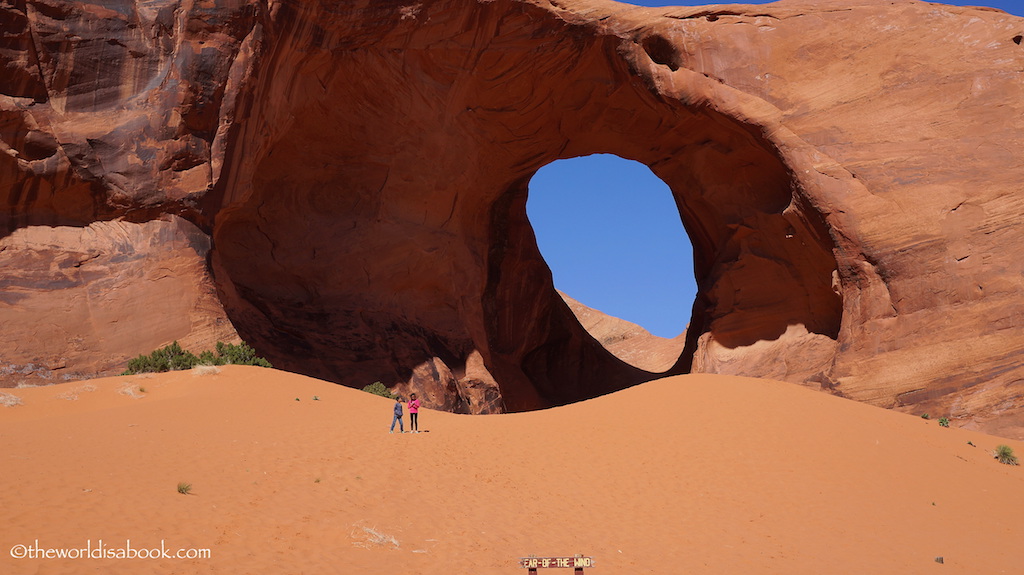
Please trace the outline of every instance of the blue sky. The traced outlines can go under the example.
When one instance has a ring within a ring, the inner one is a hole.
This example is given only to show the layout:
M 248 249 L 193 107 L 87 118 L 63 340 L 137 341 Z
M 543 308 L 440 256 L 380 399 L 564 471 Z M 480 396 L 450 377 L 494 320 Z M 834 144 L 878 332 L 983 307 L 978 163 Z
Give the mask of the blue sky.
M 692 266 L 692 250 L 667 186 L 642 164 L 605 154 L 558 161 L 542 168 L 531 181 L 527 211 L 541 251 L 552 271 L 556 287 L 586 305 L 639 324 L 655 335 L 674 338 L 687 325 L 696 290 Z M 945 2 L 957 5 L 982 5 L 994 7 L 1024 17 L 1024 0 L 998 2 Z M 705 2 L 656 1 L 628 2 L 646 6 L 684 5 L 692 6 L 709 4 Z
M 641 163 L 607 154 L 589 156 L 557 161 L 542 168 L 531 181 L 527 209 L 541 252 L 552 271 L 556 287 L 580 302 L 609 314 L 638 323 L 656 335 L 673 338 L 685 328 L 696 291 L 692 260 L 692 249 L 668 186 Z

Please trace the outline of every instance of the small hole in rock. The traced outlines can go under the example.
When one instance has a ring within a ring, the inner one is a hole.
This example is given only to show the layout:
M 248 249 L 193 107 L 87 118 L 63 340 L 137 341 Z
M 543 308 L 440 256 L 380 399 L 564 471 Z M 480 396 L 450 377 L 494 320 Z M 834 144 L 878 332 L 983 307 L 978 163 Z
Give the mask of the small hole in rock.
M 680 66 L 678 53 L 676 49 L 669 40 L 659 35 L 653 35 L 643 39 L 642 46 L 649 56 L 655 63 L 668 66 L 672 71 L 676 71 Z
M 1024 41 L 1024 36 L 1020 35 L 1016 35 L 1012 39 L 1014 43 L 1020 45 L 1022 41 L 1023 39 Z

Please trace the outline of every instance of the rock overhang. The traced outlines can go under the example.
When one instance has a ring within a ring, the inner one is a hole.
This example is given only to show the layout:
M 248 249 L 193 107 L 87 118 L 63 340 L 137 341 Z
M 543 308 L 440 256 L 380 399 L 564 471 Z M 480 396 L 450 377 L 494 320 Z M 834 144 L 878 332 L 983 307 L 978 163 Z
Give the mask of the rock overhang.
M 557 298 L 525 215 L 526 184 L 539 167 L 559 158 L 607 151 L 645 163 L 669 184 L 695 247 L 699 295 L 688 351 L 668 373 L 688 372 L 700 338 L 730 348 L 783 337 L 791 323 L 834 342 L 839 330 L 841 299 L 832 283 L 836 265 L 824 218 L 803 195 L 803 185 L 761 125 L 720 112 L 704 95 L 706 77 L 689 93 L 661 94 L 656 85 L 678 70 L 651 56 L 651 42 L 573 23 L 533 4 L 425 4 L 413 14 L 389 12 L 382 20 L 335 21 L 295 15 L 322 23 L 263 57 L 270 67 L 259 74 L 275 80 L 252 113 L 259 131 L 276 134 L 229 179 L 247 192 L 225 191 L 226 197 L 243 197 L 220 211 L 214 231 L 219 282 L 232 282 L 228 307 L 242 336 L 270 350 L 292 341 L 274 360 L 330 378 L 355 369 L 363 380 L 408 380 L 412 368 L 435 359 L 460 370 L 470 353 L 481 352 L 510 409 L 533 408 L 614 390 L 655 376 L 619 362 L 583 333 Z M 451 25 L 472 17 L 473 29 Z M 374 38 L 371 46 L 348 38 Z

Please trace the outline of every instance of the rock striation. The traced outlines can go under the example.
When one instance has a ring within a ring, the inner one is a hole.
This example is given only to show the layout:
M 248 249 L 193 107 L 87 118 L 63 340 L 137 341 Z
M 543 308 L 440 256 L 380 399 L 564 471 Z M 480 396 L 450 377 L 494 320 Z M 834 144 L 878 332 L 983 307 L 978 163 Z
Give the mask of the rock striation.
M 174 339 L 203 343 L 237 334 L 282 368 L 357 386 L 379 380 L 449 410 L 476 413 L 539 408 L 598 395 L 667 374 L 709 372 L 777 378 L 882 406 L 945 415 L 959 425 L 1024 437 L 1024 330 L 1023 265 L 1013 252 L 1021 243 L 1023 20 L 992 9 L 954 7 L 911 1 L 781 1 L 770 5 L 640 8 L 603 0 L 241 1 L 76 2 L 17 0 L 0 8 L 0 214 L 2 362 L 8 383 L 41 365 L 82 373 L 109 373 L 116 362 Z M 642 161 L 671 187 L 693 246 L 698 295 L 682 351 L 669 369 L 651 372 L 619 359 L 587 333 L 554 288 L 525 213 L 527 185 L 534 172 L 552 160 L 601 152 Z M 83 316 L 55 302 L 62 289 L 103 296 L 124 314 Z M 164 302 L 137 316 L 118 302 Z

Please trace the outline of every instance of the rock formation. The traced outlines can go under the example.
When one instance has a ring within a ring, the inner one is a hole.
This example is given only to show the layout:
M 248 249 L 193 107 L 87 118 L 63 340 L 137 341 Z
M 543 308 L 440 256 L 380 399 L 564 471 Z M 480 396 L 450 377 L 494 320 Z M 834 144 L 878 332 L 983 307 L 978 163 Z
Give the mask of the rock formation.
M 559 290 L 558 292 L 582 327 L 603 347 L 619 359 L 629 364 L 654 373 L 664 372 L 675 365 L 685 345 L 685 331 L 675 338 L 663 338 L 650 333 L 642 327 L 625 320 L 608 315 L 585 305 Z
M 555 290 L 525 215 L 527 183 L 539 168 L 555 159 L 604 152 L 644 162 L 671 187 L 693 246 L 698 293 L 684 350 L 666 374 L 698 371 L 770 377 L 809 385 L 877 405 L 948 415 L 956 424 L 1024 437 L 1024 303 L 1022 299 L 1021 218 L 1023 20 L 1001 12 L 909 1 L 784 1 L 768 5 L 641 9 L 604 0 L 236 1 L 75 2 L 17 0 L 0 9 L 0 192 L 8 198 L 0 210 L 2 361 L 8 383 L 39 366 L 108 374 L 115 363 L 174 339 L 202 344 L 237 333 L 282 368 L 359 386 L 377 380 L 423 394 L 430 404 L 464 412 L 532 409 L 598 395 L 659 376 L 617 359 L 584 331 Z M 118 314 L 78 312 L 56 303 L 65 293 L 101 297 Z M 123 302 L 153 302 L 138 316 Z

